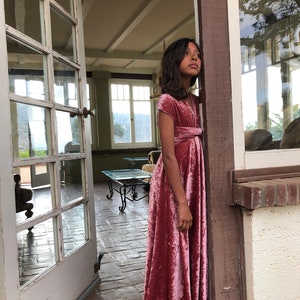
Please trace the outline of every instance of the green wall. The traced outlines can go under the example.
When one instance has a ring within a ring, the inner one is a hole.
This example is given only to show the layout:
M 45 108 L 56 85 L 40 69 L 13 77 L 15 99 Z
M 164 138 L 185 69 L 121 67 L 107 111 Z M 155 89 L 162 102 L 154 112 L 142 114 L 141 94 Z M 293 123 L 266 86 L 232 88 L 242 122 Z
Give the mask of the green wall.
M 125 157 L 147 157 L 149 152 L 154 148 L 142 149 L 125 149 L 111 150 L 111 131 L 110 120 L 109 97 L 109 80 L 111 77 L 111 73 L 103 71 L 92 72 L 92 78 L 88 78 L 91 85 L 91 89 L 90 93 L 91 97 L 91 106 L 96 108 L 95 116 L 92 120 L 93 141 L 92 150 L 93 171 L 94 181 L 95 182 L 103 181 L 107 179 L 101 172 L 101 170 L 120 169 L 129 167 L 129 162 L 123 159 Z

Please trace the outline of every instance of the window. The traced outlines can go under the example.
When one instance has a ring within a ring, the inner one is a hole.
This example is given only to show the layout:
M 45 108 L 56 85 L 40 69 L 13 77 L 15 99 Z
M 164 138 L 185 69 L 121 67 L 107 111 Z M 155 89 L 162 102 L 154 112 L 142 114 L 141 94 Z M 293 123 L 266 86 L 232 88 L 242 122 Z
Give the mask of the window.
M 240 44 L 242 71 L 242 89 L 243 115 L 245 135 L 245 149 L 251 151 L 295 148 L 300 148 L 300 138 L 299 134 L 300 128 L 300 63 L 299 59 L 300 51 L 300 6 L 299 1 L 290 0 L 282 1 L 265 1 L 239 0 L 240 24 Z
M 282 92 L 287 85 L 294 96 L 300 86 L 295 82 L 296 76 L 286 84 L 279 75 L 280 84 L 274 81 L 274 77 L 267 77 L 270 72 L 264 71 L 265 76 L 262 77 L 262 65 L 265 69 L 279 67 L 280 61 L 278 55 L 278 49 L 280 39 L 272 39 L 277 42 L 270 45 L 271 36 L 276 33 L 283 38 L 284 28 L 292 27 L 295 34 L 291 36 L 290 46 L 287 59 L 282 58 L 282 63 L 288 63 L 292 71 L 298 73 L 299 63 L 296 59 L 299 48 L 297 33 L 298 31 L 295 27 L 299 13 L 295 0 L 291 0 L 288 6 L 286 1 L 258 1 L 240 0 L 228 1 L 228 15 L 230 46 L 230 62 L 232 94 L 234 143 L 234 157 L 236 169 L 248 169 L 293 166 L 300 164 L 300 147 L 291 149 L 282 148 L 246 150 L 246 131 L 261 129 L 271 132 L 270 118 L 268 101 L 273 102 L 272 96 L 280 87 L 280 100 L 279 104 L 281 113 L 283 117 L 279 124 L 284 132 L 289 121 L 285 115 L 286 111 L 290 116 L 293 109 L 293 104 L 283 110 L 283 98 Z M 264 120 L 262 116 L 258 99 L 261 99 L 261 86 L 267 87 L 266 94 Z M 281 19 L 277 13 L 273 16 L 269 12 L 276 7 L 279 11 L 282 4 L 287 10 L 287 14 L 283 14 Z M 265 28 L 258 25 L 254 20 L 260 16 L 266 16 Z M 278 147 L 281 140 L 272 134 L 271 144 Z M 295 105 L 298 99 L 290 95 Z M 295 122 L 299 121 L 299 117 L 294 116 Z M 271 107 L 271 118 L 275 109 Z M 257 75 L 266 80 L 258 80 Z M 265 127 L 260 127 L 262 119 Z M 261 63 L 263 56 L 265 64 Z M 250 78 L 247 85 L 247 75 Z M 269 60 L 265 59 L 269 56 Z
M 116 81 L 112 80 L 110 83 L 111 113 L 112 143 L 112 148 L 126 148 L 149 147 L 154 146 L 153 137 L 153 110 L 150 99 L 151 87 L 151 81 Z
M 47 141 L 45 125 L 45 110 L 38 107 L 21 104 L 17 104 L 17 113 L 28 116 L 28 121 L 22 120 L 19 125 L 19 133 L 18 133 L 20 153 L 16 154 L 16 157 L 20 157 L 29 156 L 30 150 L 30 147 L 36 151 L 31 151 L 31 155 L 36 155 L 36 153 L 48 152 L 46 139 Z M 44 100 L 44 87 L 43 78 L 36 76 L 20 76 L 15 75 L 10 77 L 11 81 L 10 87 L 12 92 L 18 96 L 29 97 L 35 99 Z M 70 118 L 70 114 L 59 111 L 56 112 L 58 130 L 64 128 L 64 130 L 59 130 L 57 135 L 58 141 L 58 152 L 63 154 L 66 144 L 71 141 L 73 145 L 80 144 L 78 122 L 78 117 Z M 64 79 L 66 82 L 65 84 L 55 84 L 54 86 L 56 102 L 63 105 L 78 106 L 75 84 Z M 87 98 L 88 106 L 90 101 L 89 94 L 89 84 L 86 85 L 87 93 Z M 28 139 L 24 138 L 24 134 L 32 137 L 31 145 L 29 145 Z

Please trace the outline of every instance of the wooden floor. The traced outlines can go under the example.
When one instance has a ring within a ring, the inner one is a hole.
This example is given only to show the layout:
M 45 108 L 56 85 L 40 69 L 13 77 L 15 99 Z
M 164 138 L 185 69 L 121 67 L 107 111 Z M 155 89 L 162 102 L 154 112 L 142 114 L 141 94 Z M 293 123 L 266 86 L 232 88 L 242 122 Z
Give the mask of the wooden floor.
M 119 213 L 120 197 L 116 192 L 111 200 L 107 199 L 106 196 L 108 189 L 106 184 L 95 184 L 96 232 L 97 230 L 98 252 L 105 252 L 101 262 L 101 268 L 99 272 L 101 282 L 85 300 L 94 300 L 98 299 L 105 300 L 136 300 L 143 299 L 145 259 L 146 255 L 147 221 L 148 205 L 148 201 L 147 197 L 137 202 L 128 202 L 124 215 Z M 139 195 L 145 193 L 141 186 L 138 188 Z

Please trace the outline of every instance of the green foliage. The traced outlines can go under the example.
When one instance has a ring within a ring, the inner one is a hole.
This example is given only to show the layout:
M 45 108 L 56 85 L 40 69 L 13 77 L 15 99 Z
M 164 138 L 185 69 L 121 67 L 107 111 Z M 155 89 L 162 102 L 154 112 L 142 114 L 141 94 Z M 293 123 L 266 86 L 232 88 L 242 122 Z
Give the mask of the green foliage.
M 121 124 L 117 123 L 115 123 L 114 126 L 114 135 L 118 136 L 119 137 L 123 137 L 124 135 L 124 129 Z
M 280 114 L 273 114 L 273 118 L 270 117 L 270 127 L 269 131 L 271 132 L 273 141 L 276 140 L 281 140 L 281 139 L 283 135 L 283 119 Z
M 244 127 L 246 128 L 243 130 L 248 131 L 257 129 L 257 122 L 253 123 L 247 123 Z
M 19 158 L 28 158 L 33 156 L 42 157 L 47 156 L 47 150 L 35 150 L 34 155 L 30 155 L 30 153 L 28 149 L 24 150 L 19 151 Z
M 35 150 L 35 156 L 42 157 L 47 156 L 47 151 L 45 150 Z
M 75 144 L 80 143 L 79 126 L 79 121 L 77 116 L 76 118 L 72 119 L 71 120 L 71 127 L 73 143 Z
M 272 134 L 272 138 L 274 142 L 275 141 L 281 140 L 284 133 L 283 123 L 283 119 L 280 113 L 274 113 L 273 116 L 269 116 L 269 127 L 268 131 Z M 299 105 L 297 104 L 293 106 L 293 119 L 300 117 L 300 112 Z M 249 124 L 250 123 L 245 126 L 245 131 L 253 130 L 257 129 L 257 122 Z
M 29 152 L 29 150 L 27 149 L 25 150 L 19 151 L 19 157 L 22 158 L 29 158 L 30 157 Z
M 300 117 L 300 111 L 299 104 L 297 104 L 293 106 L 293 118 L 295 119 L 299 117 Z

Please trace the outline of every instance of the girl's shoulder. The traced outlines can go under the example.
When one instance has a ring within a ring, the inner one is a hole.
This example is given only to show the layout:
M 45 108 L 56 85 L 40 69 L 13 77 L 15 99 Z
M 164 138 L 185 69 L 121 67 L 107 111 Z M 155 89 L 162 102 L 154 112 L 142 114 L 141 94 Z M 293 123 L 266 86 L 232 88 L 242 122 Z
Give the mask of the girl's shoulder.
M 169 94 L 167 93 L 163 93 L 165 94 L 161 94 L 158 100 L 158 107 L 162 107 L 168 105 L 175 105 L 178 100 Z
M 165 94 L 161 94 L 159 98 L 159 101 L 167 101 L 165 100 L 169 101 L 167 100 L 172 101 L 176 101 L 178 100 L 169 94 L 167 93 L 163 93 Z
M 167 93 L 163 93 L 165 94 L 161 94 L 158 100 L 161 101 L 177 101 L 175 102 L 182 101 L 175 98 L 169 94 Z M 200 102 L 200 97 L 192 93 L 191 92 L 189 97 L 192 97 L 194 101 Z M 183 98 L 182 100 L 184 100 Z
M 159 96 L 158 102 L 157 109 L 166 113 L 173 117 L 174 117 L 179 106 L 180 105 L 178 100 L 169 94 L 166 93 Z

